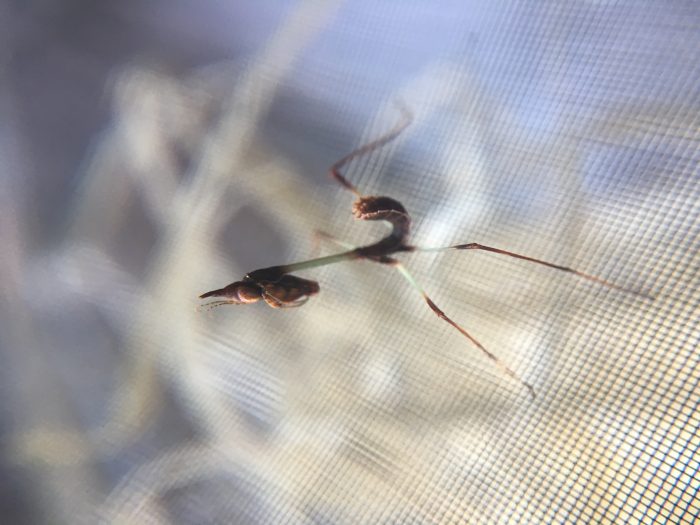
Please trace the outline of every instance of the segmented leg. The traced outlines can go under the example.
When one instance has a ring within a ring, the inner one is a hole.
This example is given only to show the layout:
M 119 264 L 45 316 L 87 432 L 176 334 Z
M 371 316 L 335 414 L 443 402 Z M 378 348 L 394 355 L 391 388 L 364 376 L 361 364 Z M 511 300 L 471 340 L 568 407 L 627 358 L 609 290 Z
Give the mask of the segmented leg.
M 487 349 L 474 337 L 465 329 L 445 314 L 432 300 L 403 265 L 398 260 L 393 260 L 390 264 L 399 271 L 404 278 L 420 293 L 427 304 L 435 314 L 453 327 L 469 340 L 500 369 L 504 373 L 508 376 L 516 380 L 526 387 L 533 399 L 536 397 L 535 391 L 533 386 L 525 381 L 499 358 L 493 353 Z
M 505 250 L 476 243 L 465 243 L 445 247 L 433 248 L 410 247 L 412 251 L 435 251 L 458 250 L 480 250 L 509 256 L 515 258 L 538 264 L 569 273 L 571 273 L 584 279 L 615 289 L 641 296 L 653 300 L 653 296 L 647 293 L 627 288 L 603 279 L 597 276 L 585 273 L 570 267 L 556 264 L 528 256 Z
M 344 187 L 352 192 L 358 197 L 363 197 L 357 188 L 353 185 L 340 173 L 340 169 L 353 159 L 373 151 L 387 144 L 396 138 L 409 126 L 413 119 L 413 115 L 407 107 L 400 103 L 397 103 L 402 114 L 402 119 L 391 131 L 377 139 L 354 150 L 335 163 L 330 169 L 330 175 Z

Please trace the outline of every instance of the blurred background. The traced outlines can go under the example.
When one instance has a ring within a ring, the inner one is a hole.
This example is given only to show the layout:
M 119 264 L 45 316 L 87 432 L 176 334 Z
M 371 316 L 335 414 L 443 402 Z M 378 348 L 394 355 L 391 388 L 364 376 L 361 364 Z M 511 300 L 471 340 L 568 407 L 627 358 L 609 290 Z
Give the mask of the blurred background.
M 0 522 L 16 524 L 137 523 L 211 524 L 230 523 L 693 523 L 698 516 L 700 280 L 700 4 L 684 0 L 617 1 L 413 0 L 398 2 L 171 0 L 106 2 L 38 0 L 0 3 Z M 342 263 L 298 274 L 320 282 L 321 292 L 301 308 L 279 311 L 262 304 L 197 311 L 199 293 L 239 280 L 247 271 L 338 251 L 332 244 L 314 242 L 314 231 L 323 230 L 354 246 L 371 242 L 386 233 L 386 225 L 357 222 L 350 214 L 352 196 L 328 178 L 328 167 L 347 152 L 391 128 L 398 120 L 397 99 L 411 107 L 416 119 L 398 141 L 348 165 L 346 176 L 366 194 L 391 195 L 411 212 L 416 245 L 480 242 L 577 268 L 654 297 L 609 289 L 564 273 L 485 252 L 406 254 L 401 258 L 439 306 L 536 387 L 536 400 L 432 312 L 396 271 L 367 262 Z

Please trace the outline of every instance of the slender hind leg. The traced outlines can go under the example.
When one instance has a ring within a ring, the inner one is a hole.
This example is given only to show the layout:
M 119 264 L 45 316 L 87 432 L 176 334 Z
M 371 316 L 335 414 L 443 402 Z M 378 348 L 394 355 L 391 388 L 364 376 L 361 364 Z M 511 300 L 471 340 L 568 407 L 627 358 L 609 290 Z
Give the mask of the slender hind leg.
M 332 165 L 330 169 L 330 175 L 344 187 L 355 194 L 358 197 L 363 197 L 357 188 L 353 185 L 340 173 L 340 169 L 353 159 L 373 151 L 387 144 L 396 138 L 409 126 L 413 119 L 413 115 L 407 107 L 401 103 L 397 103 L 402 114 L 402 119 L 391 131 L 377 139 L 354 150 Z
M 608 287 L 637 295 L 650 299 L 654 298 L 651 294 L 627 288 L 603 279 L 597 276 L 585 273 L 581 271 L 569 267 L 556 264 L 528 256 L 505 250 L 476 243 L 467 243 L 443 247 L 433 248 L 410 247 L 412 251 L 419 251 L 432 252 L 452 250 L 480 250 L 500 254 L 538 264 L 569 273 L 571 273 L 582 278 Z
M 505 374 L 521 383 L 529 392 L 533 399 L 536 397 L 534 387 L 529 383 L 525 381 L 499 358 L 485 347 L 465 329 L 445 314 L 432 300 L 405 267 L 398 260 L 393 260 L 389 264 L 398 270 L 401 274 L 411 285 L 414 289 L 420 293 L 427 304 L 435 314 L 456 329 L 474 345 L 496 365 Z
M 462 327 L 446 315 L 432 300 L 417 282 L 406 268 L 406 267 L 393 258 L 388 264 L 396 268 L 415 290 L 419 292 L 428 305 L 439 317 L 447 322 L 468 339 L 507 375 L 521 383 L 526 387 L 533 398 L 535 397 L 535 393 L 534 388 L 520 377 L 494 354 L 485 348 L 481 343 Z M 318 230 L 315 232 L 315 238 L 321 240 L 321 239 L 330 241 L 344 248 L 349 249 L 353 248 L 350 244 L 339 240 L 326 232 Z

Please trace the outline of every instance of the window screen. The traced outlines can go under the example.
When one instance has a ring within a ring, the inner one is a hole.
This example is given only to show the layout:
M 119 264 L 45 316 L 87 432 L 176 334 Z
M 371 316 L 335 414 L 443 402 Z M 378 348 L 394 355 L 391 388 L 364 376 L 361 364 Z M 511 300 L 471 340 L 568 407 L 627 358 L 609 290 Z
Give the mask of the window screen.
M 38 3 L 14 16 L 38 25 L 16 29 L 9 88 L 3 96 L 10 115 L 3 136 L 2 309 L 3 504 L 13 523 L 294 523 L 307 524 L 540 523 L 693 523 L 699 514 L 698 362 L 700 162 L 698 39 L 700 11 L 694 2 L 568 2 L 468 1 L 380 3 L 360 2 L 196 3 L 94 8 L 75 1 L 67 12 Z M 369 244 L 387 234 L 386 225 L 352 218 L 353 195 L 327 176 L 329 166 L 355 148 L 384 134 L 401 119 L 396 103 L 410 107 L 414 121 L 395 141 L 346 165 L 344 175 L 366 195 L 388 195 L 402 202 L 412 217 L 412 243 L 426 248 L 478 242 L 581 270 L 621 286 L 623 291 L 522 260 L 480 251 L 413 252 L 396 255 L 437 305 L 536 389 L 535 399 L 429 307 L 394 268 L 371 261 L 347 261 L 297 273 L 320 284 L 320 292 L 299 308 L 275 310 L 262 303 L 203 310 L 197 295 L 240 279 L 255 269 L 341 252 L 321 231 L 352 247 Z M 42 128 L 46 113 L 59 116 Z M 28 42 L 45 47 L 40 57 Z

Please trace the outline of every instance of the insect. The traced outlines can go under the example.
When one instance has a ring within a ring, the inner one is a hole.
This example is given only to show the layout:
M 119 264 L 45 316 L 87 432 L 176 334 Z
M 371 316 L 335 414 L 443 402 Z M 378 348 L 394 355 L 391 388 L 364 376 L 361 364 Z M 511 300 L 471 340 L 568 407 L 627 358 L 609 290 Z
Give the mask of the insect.
M 651 298 L 648 294 L 628 289 L 593 275 L 571 268 L 513 252 L 473 242 L 435 248 L 425 248 L 412 245 L 408 241 L 411 219 L 403 205 L 395 199 L 385 196 L 365 196 L 341 174 L 341 169 L 351 160 L 374 151 L 395 139 L 409 126 L 413 119 L 412 113 L 401 104 L 402 119 L 392 130 L 377 139 L 354 150 L 338 161 L 330 169 L 330 176 L 357 197 L 351 210 L 357 219 L 388 222 L 392 228 L 389 234 L 373 244 L 353 248 L 340 241 L 335 242 L 346 247 L 346 251 L 331 255 L 295 263 L 259 269 L 246 274 L 243 279 L 232 283 L 223 288 L 201 294 L 200 299 L 219 298 L 215 301 L 202 305 L 206 310 L 228 304 L 236 305 L 252 303 L 262 300 L 274 308 L 286 308 L 302 306 L 312 295 L 318 294 L 320 288 L 317 282 L 301 278 L 291 273 L 350 260 L 367 260 L 394 268 L 400 273 L 420 295 L 433 312 L 463 335 L 504 373 L 519 382 L 535 397 L 534 387 L 523 379 L 498 357 L 483 345 L 463 327 L 445 314 L 428 295 L 400 261 L 392 255 L 403 252 L 436 252 L 450 250 L 479 250 L 504 255 L 553 268 L 608 287 Z M 320 232 L 322 236 L 336 240 L 327 233 Z

